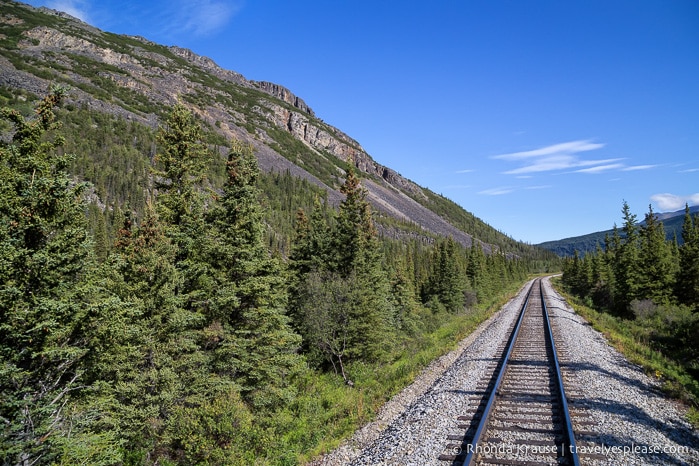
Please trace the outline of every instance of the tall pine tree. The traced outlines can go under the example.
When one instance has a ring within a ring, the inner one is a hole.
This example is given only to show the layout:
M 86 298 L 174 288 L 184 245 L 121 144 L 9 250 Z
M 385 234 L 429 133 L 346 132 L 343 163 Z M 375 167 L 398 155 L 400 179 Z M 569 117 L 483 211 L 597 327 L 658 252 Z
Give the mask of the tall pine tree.
M 677 294 L 679 301 L 693 307 L 695 311 L 699 311 L 699 216 L 692 217 L 690 213 L 688 205 L 686 205 L 682 233 L 683 243 L 679 250 L 679 270 L 677 280 Z
M 631 213 L 628 203 L 624 200 L 622 211 L 624 222 L 622 228 L 622 238 L 612 238 L 619 245 L 615 249 L 614 267 L 615 283 L 615 303 L 621 313 L 627 313 L 631 302 L 638 297 L 638 288 L 640 283 L 638 263 L 639 241 L 638 227 L 636 224 L 637 215 Z
M 88 336 L 82 332 L 87 318 L 83 294 L 86 276 L 93 263 L 85 218 L 86 204 L 80 199 L 83 185 L 73 183 L 66 171 L 72 156 L 63 153 L 63 137 L 46 138 L 47 133 L 57 128 L 53 108 L 60 103 L 65 91 L 55 86 L 49 95 L 38 104 L 35 119 L 27 120 L 16 110 L 2 109 L 0 115 L 15 126 L 11 144 L 0 144 L 0 360 L 0 448 L 2 461 L 7 464 L 49 463 L 55 459 L 56 445 L 70 435 L 67 414 L 71 399 L 78 397 L 84 382 L 81 361 L 88 349 Z
M 334 238 L 334 253 L 337 258 L 335 271 L 347 279 L 347 285 L 355 303 L 350 307 L 349 330 L 349 356 L 357 359 L 370 360 L 380 359 L 386 352 L 393 313 L 389 296 L 389 283 L 387 275 L 382 266 L 382 259 L 379 247 L 377 232 L 373 219 L 372 209 L 366 198 L 367 192 L 352 168 L 347 171 L 347 178 L 340 190 L 346 197 L 340 204 Z
M 295 246 L 291 267 L 296 274 L 293 300 L 296 323 L 309 350 L 329 362 L 348 380 L 344 370 L 344 362 L 351 360 L 378 360 L 385 354 L 389 339 L 391 323 L 395 317 L 390 296 L 390 284 L 385 270 L 370 206 L 366 198 L 366 192 L 354 170 L 350 169 L 341 190 L 345 197 L 339 207 L 336 222 L 329 226 L 317 201 L 309 222 L 303 215 L 297 225 L 297 237 L 300 242 Z
M 464 305 L 465 277 L 461 272 L 458 259 L 456 242 L 450 237 L 440 241 L 434 251 L 433 271 L 428 285 L 429 295 L 437 299 L 450 312 L 455 313 L 463 309 Z
M 174 456 L 182 439 L 172 423 L 176 413 L 181 413 L 183 409 L 201 406 L 218 393 L 229 389 L 220 387 L 221 381 L 210 373 L 210 356 L 202 348 L 213 286 L 212 274 L 203 259 L 205 249 L 211 238 L 204 216 L 206 198 L 202 186 L 208 153 L 201 140 L 201 132 L 191 113 L 181 105 L 177 105 L 159 130 L 157 139 L 159 143 L 154 171 L 156 190 L 153 204 L 148 204 L 143 223 L 135 228 L 128 217 L 118 239 L 114 255 L 108 260 L 105 287 L 125 304 L 114 316 L 113 326 L 121 328 L 121 332 L 113 335 L 114 343 L 106 349 L 110 363 L 101 369 L 104 379 L 113 381 L 112 397 L 119 402 L 114 410 L 128 450 L 153 456 L 153 461 Z
M 653 212 L 652 208 L 649 204 L 649 211 L 645 216 L 645 221 L 640 230 L 640 240 L 639 263 L 640 267 L 638 291 L 638 299 L 649 299 L 658 304 L 669 303 L 672 297 L 674 285 L 675 264 L 670 245 L 666 240 L 663 224 L 657 218 Z
M 285 278 L 279 261 L 271 256 L 265 245 L 265 227 L 262 219 L 257 182 L 259 171 L 252 147 L 233 140 L 227 164 L 228 176 L 220 202 L 211 214 L 216 239 L 209 253 L 209 259 L 216 272 L 217 285 L 212 312 L 212 325 L 220 328 L 220 338 L 215 343 L 215 369 L 217 373 L 230 375 L 241 386 L 244 397 L 257 407 L 271 407 L 291 400 L 294 395 L 291 378 L 299 372 L 302 360 L 298 354 L 301 338 L 292 331 L 286 314 L 287 298 Z

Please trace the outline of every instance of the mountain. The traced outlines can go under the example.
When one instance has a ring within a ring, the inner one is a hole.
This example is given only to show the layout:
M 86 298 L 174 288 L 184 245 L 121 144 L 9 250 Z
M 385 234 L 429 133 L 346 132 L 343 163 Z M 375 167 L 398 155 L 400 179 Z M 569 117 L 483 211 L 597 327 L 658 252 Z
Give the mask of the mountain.
M 539 254 L 533 246 L 521 243 L 496 230 L 449 200 L 417 184 L 375 161 L 359 143 L 340 130 L 324 122 L 303 99 L 279 84 L 249 80 L 240 74 L 220 67 L 213 60 L 177 46 L 162 46 L 141 37 L 114 34 L 102 31 L 64 13 L 5 0 L 0 0 L 2 11 L 0 30 L 0 89 L 9 99 L 33 99 L 46 94 L 51 82 L 70 86 L 68 107 L 86 112 L 105 114 L 133 124 L 154 129 L 176 102 L 184 103 L 197 115 L 211 139 L 225 151 L 225 141 L 235 138 L 253 145 L 261 170 L 270 173 L 288 173 L 324 190 L 330 203 L 337 204 L 342 197 L 338 190 L 350 165 L 359 170 L 370 201 L 382 218 L 382 233 L 396 237 L 419 234 L 431 237 L 450 236 L 465 247 L 479 243 L 487 253 L 496 250 L 522 256 Z M 102 167 L 80 171 L 83 178 L 98 184 L 89 174 L 99 172 Z M 104 204 L 105 193 L 98 188 L 95 194 Z
M 581 256 L 588 252 L 594 252 L 598 245 L 604 249 L 605 237 L 612 235 L 613 229 L 591 233 L 585 235 L 541 243 L 535 245 L 553 252 L 562 257 L 569 257 L 573 256 L 576 249 Z M 657 213 L 654 216 L 663 223 L 664 228 L 667 240 L 672 240 L 677 237 L 678 244 L 682 244 L 682 226 L 684 222 L 685 209 L 673 212 Z M 693 206 L 689 208 L 691 216 L 699 214 L 699 206 Z M 640 228 L 645 222 L 644 221 L 637 224 Z

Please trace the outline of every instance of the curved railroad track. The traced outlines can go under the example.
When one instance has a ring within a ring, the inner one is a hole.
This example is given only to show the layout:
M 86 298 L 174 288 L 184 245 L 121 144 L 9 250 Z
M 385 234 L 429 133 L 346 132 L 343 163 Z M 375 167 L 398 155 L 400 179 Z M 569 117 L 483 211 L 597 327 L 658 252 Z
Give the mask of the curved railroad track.
M 507 342 L 502 347 L 501 357 L 488 380 L 484 380 L 478 388 L 479 392 L 471 397 L 471 410 L 458 418 L 464 435 L 449 435 L 448 454 L 441 455 L 439 459 L 454 465 L 556 465 L 565 464 L 578 466 L 579 462 L 573 429 L 554 340 L 548 315 L 541 280 L 534 280 Z

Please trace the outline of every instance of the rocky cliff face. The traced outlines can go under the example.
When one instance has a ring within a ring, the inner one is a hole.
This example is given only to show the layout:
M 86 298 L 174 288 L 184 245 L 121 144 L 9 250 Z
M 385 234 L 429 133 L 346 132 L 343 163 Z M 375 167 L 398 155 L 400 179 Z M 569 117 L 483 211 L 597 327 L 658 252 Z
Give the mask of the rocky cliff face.
M 298 109 L 302 112 L 308 114 L 313 117 L 315 117 L 313 110 L 300 98 L 296 96 L 286 88 L 280 85 L 274 83 L 262 81 L 248 81 L 255 85 L 260 89 L 277 98 L 289 104 Z
M 280 156 L 274 148 L 279 144 L 270 128 L 285 132 L 304 144 L 311 153 L 326 159 L 336 158 L 354 166 L 367 175 L 366 187 L 375 206 L 390 215 L 417 223 L 427 230 L 440 234 L 449 234 L 467 247 L 472 243 L 471 236 L 459 230 L 414 200 L 427 199 L 423 189 L 393 170 L 378 163 L 354 140 L 339 130 L 323 122 L 303 100 L 281 85 L 248 80 L 238 73 L 221 68 L 212 60 L 180 47 L 164 47 L 140 37 L 120 36 L 103 32 L 63 13 L 31 7 L 6 0 L 0 0 L 3 10 L 1 24 L 18 37 L 14 40 L 0 29 L 0 85 L 25 90 L 38 95 L 45 93 L 51 82 L 68 83 L 72 88 L 71 97 L 75 103 L 154 125 L 159 121 L 158 109 L 169 108 L 180 100 L 190 105 L 201 118 L 226 136 L 233 136 L 251 142 L 256 148 L 262 167 L 271 170 L 294 165 Z M 292 171 L 332 191 L 334 187 L 298 166 Z M 340 198 L 336 191 L 330 198 Z
M 376 162 L 369 155 L 356 141 L 337 129 L 323 124 L 319 124 L 317 120 L 300 113 L 281 106 L 271 105 L 269 117 L 277 127 L 285 128 L 294 136 L 305 143 L 311 149 L 327 152 L 343 161 L 355 166 L 359 171 L 376 176 L 400 190 L 405 191 L 413 196 L 425 197 L 421 188 L 411 181 L 403 177 L 395 171 Z

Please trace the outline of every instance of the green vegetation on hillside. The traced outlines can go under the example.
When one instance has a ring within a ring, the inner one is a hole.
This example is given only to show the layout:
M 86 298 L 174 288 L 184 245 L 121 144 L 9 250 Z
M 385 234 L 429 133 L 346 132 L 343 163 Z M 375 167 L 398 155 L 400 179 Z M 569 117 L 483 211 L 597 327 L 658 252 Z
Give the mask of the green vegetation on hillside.
M 631 320 L 615 315 L 604 310 L 599 310 L 589 306 L 589 301 L 561 290 L 562 294 L 575 310 L 579 314 L 587 320 L 595 329 L 603 334 L 609 343 L 625 356 L 629 361 L 642 367 L 647 374 L 661 381 L 663 390 L 667 395 L 689 404 L 688 419 L 695 427 L 699 427 L 699 409 L 696 404 L 699 399 L 699 383 L 696 376 L 696 371 L 687 368 L 686 363 L 680 362 L 670 353 L 658 349 L 657 345 L 653 342 L 657 319 L 643 319 Z M 667 333 L 667 324 L 662 324 L 656 327 Z M 554 284 L 561 284 L 559 279 L 554 279 Z
M 596 232 L 585 235 L 541 243 L 536 246 L 553 252 L 562 257 L 572 257 L 576 250 L 580 256 L 588 253 L 593 253 L 598 247 L 603 247 L 605 243 L 605 237 L 613 235 L 613 229 L 604 231 Z M 672 241 L 676 240 L 680 246 L 683 242 L 682 231 L 684 219 L 684 215 L 675 215 L 663 214 L 657 218 L 663 225 L 667 241 Z M 690 207 L 690 212 L 699 212 L 699 206 Z M 643 226 L 644 222 L 638 224 L 639 228 Z
M 25 89 L 0 87 L 0 214 L 0 352 L 5 363 L 0 372 L 0 461 L 4 464 L 299 464 L 334 446 L 377 413 L 382 403 L 410 382 L 422 367 L 449 349 L 486 317 L 530 272 L 558 268 L 554 255 L 510 240 L 449 200 L 427 191 L 416 199 L 470 235 L 495 246 L 467 248 L 409 222 L 372 212 L 361 182 L 369 177 L 326 150 L 312 149 L 274 120 L 274 113 L 300 110 L 239 78 L 185 56 L 188 52 L 135 38 L 103 32 L 71 19 L 0 0 L 6 20 L 0 26 L 0 52 L 15 68 L 55 84 L 45 100 L 33 94 L 37 80 Z M 234 124 L 345 196 L 340 206 L 328 203 L 328 191 L 286 172 L 260 173 L 250 146 L 222 137 L 225 124 Z M 173 98 L 152 88 L 151 76 L 165 76 L 183 87 L 175 108 L 168 107 Z M 361 149 L 329 125 L 305 112 L 310 124 L 351 148 Z M 40 26 L 48 27 L 47 35 L 30 35 Z
M 577 253 L 565 262 L 562 283 L 589 307 L 594 307 L 607 315 L 589 311 L 595 320 L 618 334 L 621 342 L 626 346 L 639 348 L 634 350 L 666 383 L 672 394 L 689 400 L 695 407 L 699 405 L 699 348 L 696 344 L 699 339 L 699 216 L 692 217 L 687 206 L 683 222 L 682 234 L 683 244 L 667 240 L 662 223 L 657 220 L 651 208 L 640 228 L 627 203 L 623 203 L 623 224 L 621 230 L 614 229 L 611 237 L 607 237 L 604 248 L 580 257 Z
M 209 122 L 199 121 L 208 143 L 225 151 L 226 142 L 220 129 L 227 124 L 241 128 L 333 189 L 339 189 L 351 164 L 320 148 L 313 149 L 290 132 L 286 126 L 279 123 L 280 113 L 299 114 L 299 109 L 273 96 L 233 73 L 214 68 L 203 56 L 200 61 L 183 50 L 156 44 L 140 38 L 103 32 L 67 17 L 32 8 L 11 1 L 1 0 L 6 20 L 0 26 L 0 53 L 17 69 L 48 81 L 73 87 L 77 103 L 71 112 L 61 112 L 59 118 L 73 121 L 64 125 L 67 144 L 71 147 L 84 146 L 101 138 L 110 143 L 76 149 L 79 159 L 73 167 L 95 185 L 105 219 L 93 219 L 90 224 L 106 231 L 108 239 L 113 240 L 125 211 L 142 212 L 147 195 L 124 187 L 138 183 L 145 190 L 149 186 L 148 174 L 141 169 L 152 155 L 154 129 L 140 125 L 136 121 L 163 121 L 173 97 L 158 89 L 171 83 L 182 90 L 178 98 L 198 114 L 211 118 Z M 556 260 L 553 254 L 514 240 L 486 224 L 451 201 L 422 187 L 422 194 L 409 193 L 415 200 L 483 243 L 495 246 L 500 252 L 539 262 L 538 268 L 543 271 Z M 308 120 L 309 127 L 322 132 L 349 148 L 361 150 L 358 144 L 315 116 L 304 113 L 300 117 Z M 134 117 L 128 125 L 115 116 L 98 115 L 94 107 L 85 105 L 85 96 L 79 90 L 108 105 L 100 111 L 122 114 L 122 108 Z M 222 174 L 225 157 L 219 157 L 217 166 L 207 173 L 211 185 L 220 188 L 225 178 Z M 93 160 L 93 167 L 113 163 L 115 167 L 111 174 L 90 172 L 86 158 Z M 411 225 L 387 218 L 377 219 L 384 226 L 387 222 L 396 231 L 410 231 Z M 135 170 L 124 174 L 129 180 L 121 180 L 114 173 L 124 168 Z M 125 125 L 133 138 L 118 140 Z M 287 229 L 286 238 L 278 237 L 273 240 L 280 244 L 290 238 L 291 232 Z M 37 27 L 46 27 L 49 34 L 34 35 Z M 123 152 L 106 156 L 106 149 Z M 141 151 L 141 160 L 135 160 L 135 151 Z M 378 177 L 364 173 L 356 173 L 360 177 Z M 109 59 L 105 58 L 104 51 L 109 51 Z M 8 89 L 10 96 L 17 90 Z
M 480 247 L 465 249 L 450 239 L 398 241 L 379 237 L 361 180 L 349 169 L 342 187 L 345 199 L 337 209 L 324 201 L 323 192 L 286 174 L 261 175 L 251 147 L 229 140 L 226 161 L 208 137 L 205 128 L 184 105 L 176 106 L 156 132 L 116 117 L 92 114 L 81 109 L 53 111 L 66 92 L 59 86 L 30 113 L 26 97 L 4 95 L 4 102 L 20 109 L 4 108 L 0 160 L 0 349 L 5 364 L 0 371 L 1 462 L 7 463 L 127 465 L 144 464 L 297 464 L 332 446 L 374 415 L 382 403 L 412 379 L 428 361 L 447 350 L 485 317 L 497 298 L 523 281 L 533 262 L 499 253 L 486 255 Z

